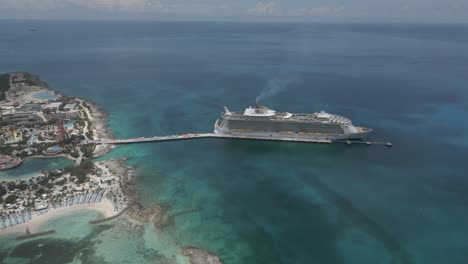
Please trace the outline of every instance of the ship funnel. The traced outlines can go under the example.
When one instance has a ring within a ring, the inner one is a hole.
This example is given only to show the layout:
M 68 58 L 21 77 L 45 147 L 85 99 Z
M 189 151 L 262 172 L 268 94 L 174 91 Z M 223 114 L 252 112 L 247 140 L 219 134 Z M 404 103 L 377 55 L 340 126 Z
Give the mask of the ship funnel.
M 224 108 L 226 115 L 231 115 L 231 113 L 227 107 L 225 105 Z

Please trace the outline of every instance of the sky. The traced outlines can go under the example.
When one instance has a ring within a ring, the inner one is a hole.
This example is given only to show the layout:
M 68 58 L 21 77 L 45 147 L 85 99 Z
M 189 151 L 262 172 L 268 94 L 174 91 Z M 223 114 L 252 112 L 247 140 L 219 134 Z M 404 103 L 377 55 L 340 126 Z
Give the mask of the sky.
M 0 0 L 0 19 L 66 19 L 79 20 L 83 19 L 126 20 L 221 20 L 244 21 L 348 21 L 397 22 L 468 22 L 468 0 L 270 0 L 259 1 L 253 0 Z

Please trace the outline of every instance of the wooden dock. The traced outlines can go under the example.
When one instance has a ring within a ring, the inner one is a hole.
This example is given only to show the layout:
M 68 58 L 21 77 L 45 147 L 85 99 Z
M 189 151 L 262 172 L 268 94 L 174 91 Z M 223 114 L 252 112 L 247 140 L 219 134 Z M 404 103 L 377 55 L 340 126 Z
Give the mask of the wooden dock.
M 23 240 L 33 238 L 39 237 L 51 234 L 53 234 L 57 231 L 53 230 L 48 230 L 48 231 L 36 233 L 31 233 L 27 231 L 25 235 L 23 235 L 16 237 L 16 240 Z
M 123 214 L 123 213 L 129 208 L 127 207 L 125 208 L 117 214 L 109 217 L 93 220 L 89 221 L 89 224 L 97 224 L 113 220 L 114 219 L 115 219 Z
M 374 145 L 372 144 L 391 146 L 393 144 L 386 142 L 363 141 L 337 140 L 305 138 L 283 137 L 256 136 L 246 135 L 221 134 L 209 133 L 190 133 L 188 134 L 166 136 L 144 137 L 125 139 L 99 140 L 86 140 L 82 141 L 82 144 L 87 144 L 91 143 L 96 144 L 134 144 L 138 143 L 161 142 L 166 141 L 187 140 L 209 138 L 235 139 L 254 140 L 279 141 L 293 142 L 312 143 L 330 144 L 334 143 L 359 144 Z

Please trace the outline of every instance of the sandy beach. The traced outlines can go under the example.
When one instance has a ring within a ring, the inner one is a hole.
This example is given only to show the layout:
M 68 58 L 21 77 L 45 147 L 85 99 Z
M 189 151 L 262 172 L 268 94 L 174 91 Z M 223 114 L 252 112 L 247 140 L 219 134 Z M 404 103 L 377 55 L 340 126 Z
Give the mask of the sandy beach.
M 103 217 L 110 217 L 120 213 L 113 210 L 113 206 L 109 200 L 104 198 L 100 203 L 88 204 L 82 204 L 54 209 L 51 208 L 48 212 L 42 215 L 34 215 L 32 219 L 29 222 L 0 230 L 0 235 L 15 233 L 21 234 L 25 233 L 27 226 L 30 230 L 33 233 L 41 232 L 47 230 L 41 230 L 41 226 L 53 219 L 59 218 L 71 212 L 78 210 L 95 210 L 103 213 Z
M 37 102 L 47 102 L 50 98 L 39 98 L 35 95 L 43 93 L 47 93 L 54 96 L 60 98 L 63 96 L 49 87 L 45 82 L 40 80 L 39 76 L 33 74 L 22 72 L 17 72 L 18 78 L 24 80 L 29 80 L 34 82 L 34 85 L 27 85 L 29 86 L 21 85 L 13 85 L 10 89 L 6 94 L 6 98 L 10 101 L 14 101 L 22 103 Z
M 103 213 L 102 219 L 114 216 L 120 213 L 126 206 L 119 206 L 117 210 L 114 210 L 115 206 L 107 197 L 103 197 L 100 203 L 91 203 L 79 204 L 66 207 L 56 208 L 49 207 L 49 211 L 42 215 L 37 215 L 34 212 L 32 218 L 29 222 L 17 225 L 0 230 L 0 235 L 12 233 L 24 233 L 27 226 L 33 234 L 34 233 L 44 231 L 40 227 L 44 224 L 53 219 L 58 218 L 70 212 L 83 209 L 91 210 L 95 210 Z M 103 162 L 95 163 L 96 167 L 100 169 L 104 175 L 114 175 L 119 178 L 124 179 L 125 183 L 131 179 L 131 169 L 125 165 L 122 160 L 112 159 Z
M 36 94 L 47 93 L 54 95 L 58 98 L 62 97 L 61 96 L 60 94 L 48 88 L 37 86 L 29 86 L 27 91 L 18 91 L 16 92 L 17 96 L 15 100 L 22 103 L 37 102 L 46 102 L 50 99 L 44 99 L 38 98 L 37 99 Z M 7 99 L 11 99 L 13 98 L 9 98 Z

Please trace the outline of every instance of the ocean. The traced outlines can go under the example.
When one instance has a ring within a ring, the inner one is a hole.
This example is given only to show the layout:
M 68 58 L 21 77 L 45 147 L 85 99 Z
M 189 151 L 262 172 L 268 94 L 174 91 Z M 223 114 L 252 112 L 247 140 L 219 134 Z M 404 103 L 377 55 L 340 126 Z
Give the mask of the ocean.
M 466 263 L 468 256 L 468 123 L 466 119 L 468 112 L 468 24 L 452 24 L 278 23 L 176 22 L 17 21 L 3 20 L 0 24 L 0 72 L 25 71 L 37 74 L 54 89 L 66 95 L 83 97 L 96 103 L 109 113 L 109 123 L 116 138 L 136 137 L 212 131 L 214 123 L 225 105 L 232 110 L 241 110 L 261 99 L 260 103 L 278 111 L 309 112 L 324 110 L 349 117 L 355 124 L 374 128 L 370 140 L 393 142 L 393 147 L 337 144 L 328 145 L 212 139 L 119 146 L 108 157 L 127 157 L 127 163 L 135 167 L 137 188 L 145 205 L 162 202 L 171 204 L 172 224 L 161 231 L 150 225 L 139 225 L 123 217 L 100 226 L 88 226 L 87 221 L 96 217 L 96 212 L 79 211 L 47 224 L 56 228 L 57 235 L 17 243 L 11 236 L 0 236 L 0 262 L 9 263 L 188 263 L 181 255 L 181 247 L 194 246 L 215 253 L 227 264 L 269 263 L 326 263 L 413 264 Z M 20 177 L 37 169 L 58 166 L 64 161 L 27 161 L 21 169 L 0 173 L 0 179 Z

